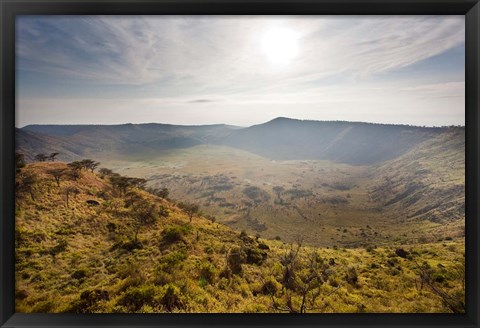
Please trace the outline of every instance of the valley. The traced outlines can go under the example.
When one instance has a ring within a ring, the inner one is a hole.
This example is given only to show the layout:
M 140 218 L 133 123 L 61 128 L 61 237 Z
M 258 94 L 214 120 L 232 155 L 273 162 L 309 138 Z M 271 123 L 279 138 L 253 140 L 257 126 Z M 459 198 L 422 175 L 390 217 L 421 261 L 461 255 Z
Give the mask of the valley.
M 21 312 L 314 312 L 462 312 L 464 293 L 461 283 L 465 248 L 465 130 L 461 127 L 426 128 L 330 122 L 304 122 L 295 120 L 277 119 L 246 133 L 248 129 L 223 125 L 211 126 L 126 125 L 118 126 L 36 126 L 17 129 L 17 151 L 25 162 L 17 171 L 17 309 Z M 289 128 L 288 140 L 275 139 Z M 50 161 L 38 154 L 56 154 Z M 301 139 L 311 146 L 298 148 Z M 312 299 L 307 307 L 301 299 Z M 254 135 L 258 142 L 253 143 L 249 136 Z

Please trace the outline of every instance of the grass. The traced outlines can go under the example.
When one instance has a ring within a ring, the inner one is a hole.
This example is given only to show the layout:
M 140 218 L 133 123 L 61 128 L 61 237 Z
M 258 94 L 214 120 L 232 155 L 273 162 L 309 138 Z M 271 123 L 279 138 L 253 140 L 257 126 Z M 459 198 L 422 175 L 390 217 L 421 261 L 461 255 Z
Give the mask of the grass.
M 130 190 L 152 203 L 164 206 L 170 213 L 168 217 L 158 217 L 154 224 L 139 230 L 137 247 L 122 247 L 132 242 L 134 228 L 125 196 L 113 189 L 107 178 L 103 179 L 90 172 L 83 171 L 80 180 L 60 180 L 60 188 L 47 172 L 48 168 L 65 168 L 65 163 L 33 163 L 22 169 L 33 172 L 38 176 L 34 202 L 28 194 L 17 194 L 16 215 L 16 312 L 139 313 L 162 312 L 224 312 L 228 313 L 283 312 L 289 303 L 291 312 L 301 309 L 302 291 L 311 272 L 311 263 L 315 263 L 318 273 L 307 295 L 309 299 L 318 294 L 307 312 L 335 313 L 340 312 L 404 312 L 427 313 L 452 312 L 445 302 L 429 288 L 428 281 L 443 290 L 460 304 L 463 300 L 462 275 L 464 252 L 463 238 L 421 243 L 392 238 L 397 231 L 393 226 L 387 234 L 378 227 L 385 223 L 359 222 L 352 218 L 334 226 L 334 219 L 322 218 L 323 222 L 330 222 L 320 236 L 335 236 L 328 246 L 314 247 L 305 239 L 301 246 L 242 233 L 198 214 L 190 224 L 188 216 L 172 203 L 137 188 Z M 382 233 L 388 244 L 351 248 L 344 247 L 349 241 L 373 239 L 376 233 Z M 81 191 L 66 204 L 64 187 L 76 187 Z M 249 214 L 262 222 L 267 209 L 260 206 Z M 288 268 L 294 271 L 294 278 L 287 284 L 284 279 Z M 350 190 L 337 190 L 338 194 L 361 192 L 352 186 Z M 406 259 L 395 254 L 400 247 L 409 254 Z M 298 249 L 298 255 L 292 263 L 288 262 L 289 254 Z M 333 214 L 341 210 L 330 204 L 327 209 Z M 428 276 L 421 276 L 423 265 L 428 265 Z M 100 205 L 88 205 L 87 200 L 96 200 Z M 409 226 L 420 230 L 426 225 Z M 272 200 L 275 196 L 274 191 L 268 191 Z M 338 242 L 346 235 L 344 244 Z

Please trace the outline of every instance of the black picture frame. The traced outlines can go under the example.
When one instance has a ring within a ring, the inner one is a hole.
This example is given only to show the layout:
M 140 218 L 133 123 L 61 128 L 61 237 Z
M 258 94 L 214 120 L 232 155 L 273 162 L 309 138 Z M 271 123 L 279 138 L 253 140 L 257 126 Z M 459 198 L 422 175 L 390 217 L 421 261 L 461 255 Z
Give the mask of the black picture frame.
M 479 70 L 480 48 L 480 5 L 477 0 L 297 0 L 150 0 L 139 1 L 129 0 L 72 1 L 60 0 L 0 0 L 1 42 L 1 80 L 0 97 L 1 101 L 0 164 L 0 208 L 1 212 L 0 227 L 1 240 L 0 245 L 0 327 L 187 327 L 228 326 L 263 327 L 270 326 L 333 327 L 463 327 L 467 328 L 479 327 L 479 248 L 480 231 L 478 222 L 479 216 L 479 135 L 480 77 Z M 233 14 L 276 14 L 312 15 L 319 14 L 337 15 L 364 14 L 400 15 L 423 14 L 444 15 L 448 14 L 465 15 L 466 19 L 466 88 L 465 92 L 466 106 L 466 307 L 466 314 L 330 314 L 326 315 L 252 314 L 157 314 L 150 315 L 132 314 L 89 314 L 85 315 L 63 314 L 15 314 L 14 299 L 14 176 L 14 162 L 15 84 L 15 16 L 20 15 L 43 15 L 47 14 L 77 15 L 120 14 Z

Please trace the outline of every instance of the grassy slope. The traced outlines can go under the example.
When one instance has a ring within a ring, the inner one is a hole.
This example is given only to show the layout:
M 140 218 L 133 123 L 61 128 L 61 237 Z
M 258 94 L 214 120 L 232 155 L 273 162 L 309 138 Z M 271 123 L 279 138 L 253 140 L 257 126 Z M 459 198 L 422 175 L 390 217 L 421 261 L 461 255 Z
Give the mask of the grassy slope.
M 65 167 L 64 163 L 34 163 L 21 170 L 37 173 L 40 179 L 36 186 L 34 202 L 29 195 L 18 195 L 16 215 L 17 245 L 16 250 L 16 311 L 22 312 L 279 312 L 272 307 L 272 297 L 265 290 L 266 281 L 278 287 L 285 269 L 280 260 L 292 246 L 281 242 L 241 236 L 229 228 L 201 217 L 194 217 L 191 224 L 186 215 L 173 204 L 143 191 L 137 190 L 145 199 L 168 208 L 171 214 L 166 218 L 160 218 L 154 226 L 140 230 L 139 239 L 144 247 L 133 250 L 126 249 L 132 235 L 131 222 L 124 206 L 124 198 L 113 190 L 107 180 L 84 171 L 79 182 L 63 180 L 59 188 L 46 170 L 52 167 Z M 313 312 L 444 312 L 448 311 L 437 296 L 419 285 L 418 272 L 413 261 L 396 256 L 394 252 L 398 245 L 392 245 L 374 249 L 343 249 L 302 247 L 297 269 L 299 274 L 306 269 L 306 257 L 315 250 L 324 261 L 326 269 Z M 464 244 L 461 239 L 439 243 L 407 245 L 401 246 L 413 255 L 418 263 L 429 262 L 440 287 L 452 294 L 462 289 L 454 268 L 461 265 L 464 254 Z M 225 275 L 226 253 L 236 245 L 257 250 L 261 244 L 267 245 L 266 260 L 261 264 L 242 264 L 243 272 L 239 274 Z M 63 188 L 75 185 L 81 192 L 71 200 L 67 209 Z M 280 305 L 284 304 L 285 293 L 279 288 L 274 294 L 274 298 Z M 290 291 L 294 307 L 300 302 L 298 290 Z M 356 282 L 349 277 L 353 267 L 358 275 Z M 97 200 L 101 205 L 87 205 L 86 200 Z

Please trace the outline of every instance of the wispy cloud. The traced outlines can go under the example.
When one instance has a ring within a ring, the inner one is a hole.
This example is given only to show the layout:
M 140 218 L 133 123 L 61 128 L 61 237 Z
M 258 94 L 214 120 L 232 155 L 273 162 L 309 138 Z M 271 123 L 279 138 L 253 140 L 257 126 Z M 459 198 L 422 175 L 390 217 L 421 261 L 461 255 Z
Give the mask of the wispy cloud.
M 163 99 L 162 103 L 194 104 L 212 106 L 221 100 L 222 105 L 241 106 L 241 98 L 253 104 L 275 103 L 274 99 L 284 99 L 284 104 L 290 103 L 294 111 L 294 103 L 305 103 L 305 99 L 318 99 L 318 95 L 332 94 L 333 86 L 340 101 L 348 94 L 347 90 L 368 84 L 367 92 L 386 85 L 414 102 L 421 94 L 448 92 L 451 96 L 453 88 L 460 97 L 464 87 L 461 80 L 451 78 L 446 74 L 436 73 L 436 80 L 431 76 L 418 78 L 418 73 L 413 72 L 409 80 L 398 81 L 389 74 L 426 61 L 464 44 L 464 16 L 403 16 L 395 17 L 373 16 L 280 16 L 276 17 L 238 16 L 234 17 L 220 16 L 73 16 L 24 16 L 17 19 L 17 71 L 22 78 L 19 87 L 19 97 L 24 99 L 22 109 L 28 111 L 26 104 L 33 94 L 38 98 L 53 99 L 55 88 L 61 88 L 62 97 L 74 99 L 85 93 L 89 99 L 105 97 L 112 99 Z M 297 57 L 284 68 L 272 67 L 261 51 L 262 36 L 273 26 L 280 26 L 294 30 L 298 38 L 299 49 Z M 464 68 L 459 65 L 453 69 L 460 72 Z

